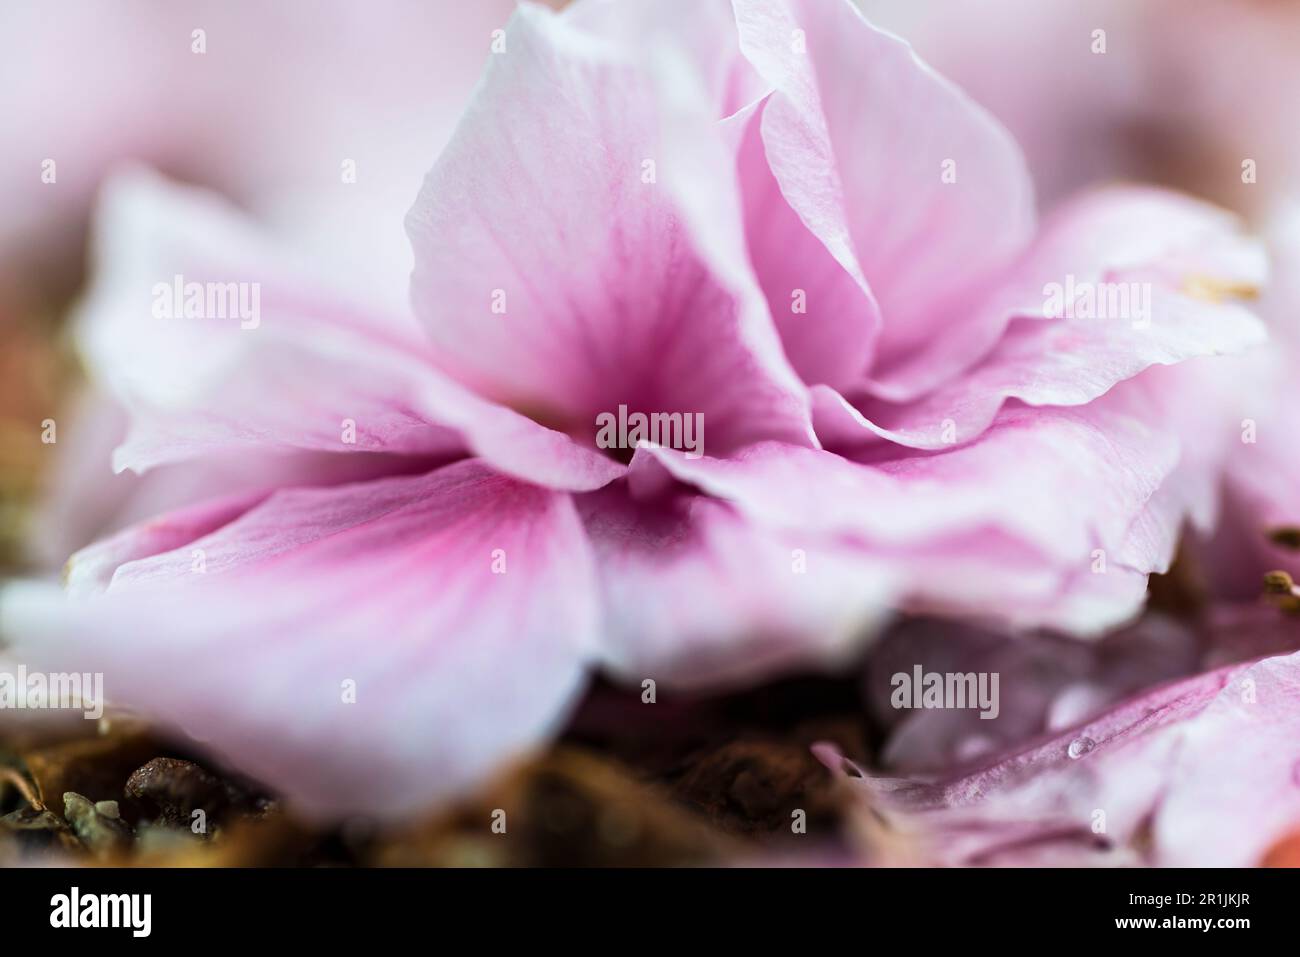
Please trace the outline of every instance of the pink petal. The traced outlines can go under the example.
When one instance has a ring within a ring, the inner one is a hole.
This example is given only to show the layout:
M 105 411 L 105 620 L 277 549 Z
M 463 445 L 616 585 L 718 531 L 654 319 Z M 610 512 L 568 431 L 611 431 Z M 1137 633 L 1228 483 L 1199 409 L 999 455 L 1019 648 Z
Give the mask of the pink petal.
M 1082 560 L 1092 540 L 1107 533 L 1122 534 L 1174 464 L 1176 449 L 1137 421 L 1096 409 L 1083 414 L 1061 411 L 1008 410 L 995 427 L 971 445 L 938 455 L 905 455 L 863 465 L 827 452 L 761 444 L 725 460 L 706 457 L 694 460 L 672 450 L 649 449 L 680 479 L 730 501 L 756 521 L 835 534 L 856 534 L 884 544 L 903 544 L 998 527 L 1026 540 L 1047 556 L 1063 561 Z M 1055 507 L 1061 497 L 1093 490 L 1068 511 Z
M 937 620 L 907 620 L 884 634 L 868 660 L 863 685 L 866 704 L 874 720 L 889 730 L 879 762 L 893 773 L 944 772 L 981 763 L 1038 735 L 1081 723 L 1143 689 L 1200 671 L 1202 636 L 1185 624 L 1150 614 L 1131 628 L 1115 632 L 1098 641 L 1086 642 L 1051 634 L 1022 635 Z M 894 674 L 912 675 L 918 665 L 924 673 L 982 673 L 999 675 L 997 715 L 983 718 L 978 708 L 913 709 L 893 707 Z
M 1249 866 L 1258 864 L 1274 843 L 1300 823 L 1300 654 L 1266 659 L 1238 676 L 1233 687 L 1223 690 L 1183 733 L 1178 760 L 1168 783 L 1168 791 L 1155 819 L 1154 838 L 1160 865 L 1172 867 L 1211 864 L 1218 866 Z
M 695 460 L 669 450 L 649 450 L 681 481 L 728 501 L 750 520 L 774 528 L 845 537 L 879 557 L 887 557 L 904 576 L 908 607 L 925 611 L 989 616 L 1021 626 L 1053 626 L 1090 633 L 1123 622 L 1142 606 L 1148 567 L 1125 565 L 1130 529 L 1177 463 L 1177 438 L 1157 433 L 1120 409 L 1096 402 L 1085 410 L 1007 409 L 996 424 L 972 444 L 942 454 L 910 454 L 861 464 L 827 452 L 764 443 L 725 460 L 706 457 Z M 1098 548 L 1108 553 L 1102 572 L 1095 572 Z
M 890 441 L 918 449 L 938 449 L 955 442 L 944 438 L 946 423 L 951 422 L 956 444 L 965 442 L 985 431 L 1007 399 L 1015 399 L 1032 406 L 1071 406 L 1088 404 L 1117 384 L 1155 365 L 1171 365 L 1194 357 L 1232 354 L 1265 342 L 1264 326 L 1248 311 L 1231 305 L 1213 305 L 1173 294 L 1155 294 L 1151 328 L 1137 328 L 1127 320 L 1057 320 L 1023 319 L 1015 321 L 989 356 L 972 370 L 913 403 L 902 406 L 868 400 L 849 410 L 831 401 L 824 387 L 814 394 L 817 415 L 850 414 L 860 428 Z M 829 436 L 853 436 L 845 422 L 828 423 Z
M 701 3 L 696 0 L 585 0 L 564 6 L 560 16 L 569 25 L 591 34 L 603 42 L 620 45 L 627 56 L 647 55 L 651 61 L 664 52 L 660 43 L 672 42 L 683 63 L 701 82 L 701 89 L 711 108 L 706 114 L 712 120 L 732 115 L 762 97 L 768 88 L 740 52 L 733 15 L 727 3 Z
M 957 864 L 1030 864 L 1149 863 L 1165 866 L 1247 866 L 1258 862 L 1267 849 L 1300 821 L 1299 745 L 1300 653 L 1217 670 L 1149 691 L 1096 719 L 1031 744 L 968 774 L 938 779 L 890 779 L 857 772 L 862 797 L 875 813 L 914 838 L 919 862 Z M 818 755 L 834 770 L 845 771 L 845 762 L 830 746 L 818 746 Z
M 69 594 L 76 596 L 101 592 L 107 589 L 118 569 L 125 564 L 175 550 L 217 531 L 257 506 L 272 493 L 267 489 L 202 502 L 126 529 L 77 552 L 68 562 L 64 575 Z
M 719 687 L 757 679 L 791 667 L 825 667 L 844 663 L 886 614 L 893 590 L 891 574 L 867 553 L 818 534 L 765 529 L 721 503 L 704 496 L 674 492 L 641 501 L 623 484 L 618 483 L 579 498 L 579 510 L 594 548 L 606 615 L 604 664 L 622 679 L 637 684 L 648 678 L 675 688 Z M 637 454 L 632 470 L 656 467 Z
M 732 119 L 743 124 L 739 157 L 749 252 L 789 360 L 804 381 L 849 388 L 859 384 L 867 372 L 881 321 L 879 310 L 852 254 L 842 223 L 813 221 L 806 226 L 799 215 L 787 200 L 769 165 L 761 129 L 771 101 Z M 816 211 L 831 219 L 839 210 L 838 197 L 828 197 Z M 826 167 L 801 168 L 804 177 L 814 176 Z
M 208 194 L 175 187 L 141 173 L 121 178 L 108 188 L 100 220 L 98 280 L 78 321 L 93 370 L 131 411 L 131 429 L 114 457 L 115 468 L 142 471 L 160 464 L 244 450 L 275 452 L 304 449 L 344 453 L 373 452 L 448 457 L 472 448 L 507 472 L 557 486 L 595 488 L 622 473 L 620 465 L 520 416 L 476 397 L 437 372 L 422 331 L 412 318 L 356 304 Z M 150 296 L 156 283 L 173 283 L 175 275 L 188 282 L 248 283 L 258 290 L 260 313 L 256 319 L 154 318 Z
M 1300 526 L 1300 449 L 1293 420 L 1300 403 L 1300 244 L 1300 206 L 1283 209 L 1267 231 L 1275 269 L 1258 307 L 1269 324 L 1272 346 L 1243 358 L 1221 374 L 1224 388 L 1236 401 L 1225 424 L 1232 436 L 1222 462 L 1228 477 L 1228 512 L 1214 539 L 1196 553 L 1216 594 L 1234 598 L 1258 595 L 1262 574 L 1280 568 L 1300 579 L 1300 563 L 1294 550 L 1280 548 L 1270 540 L 1272 532 Z
M 906 44 L 871 27 L 846 0 L 739 0 L 735 4 L 743 51 L 776 90 L 763 120 L 763 136 L 773 171 L 791 205 L 844 263 L 841 223 L 847 226 L 854 252 L 884 317 L 872 379 L 880 394 L 903 400 L 925 392 L 982 353 L 996 340 L 1005 319 L 991 312 L 953 319 L 988 276 L 1015 256 L 1032 232 L 1032 187 L 1017 147 L 1001 127 L 960 92 L 922 64 Z M 956 182 L 943 182 L 944 163 L 956 162 Z
M 1255 286 L 1263 280 L 1265 261 L 1262 246 L 1240 235 L 1235 218 L 1213 207 L 1154 190 L 1114 189 L 1078 201 L 1057 213 L 999 290 L 980 308 L 1019 314 L 990 353 L 964 373 L 912 403 L 898 404 L 867 398 L 848 404 L 822 388 L 813 395 L 819 435 L 828 445 L 850 442 L 879 437 L 916 448 L 933 449 L 970 440 L 985 430 L 1009 398 L 1034 406 L 1082 406 L 1154 365 L 1171 365 L 1196 357 L 1239 353 L 1264 342 L 1264 326 L 1248 311 L 1231 302 L 1215 302 L 1183 294 L 1189 282 L 1213 280 L 1223 286 Z M 1150 294 L 1150 314 L 1107 318 L 1044 318 L 1048 282 L 1066 287 L 1068 279 L 1080 291 L 1099 282 L 1135 283 Z M 1024 309 L 1037 296 L 1037 312 Z
M 597 416 L 625 405 L 632 411 L 703 414 L 710 447 L 720 452 L 763 437 L 812 444 L 806 393 L 785 358 L 746 260 L 735 185 L 734 161 L 710 110 L 683 117 L 680 92 L 629 55 L 536 6 L 521 7 L 506 34 L 507 52 L 494 57 L 476 99 L 407 218 L 416 255 L 412 302 L 435 342 L 439 366 L 481 394 L 590 443 Z M 691 207 L 693 201 L 708 202 L 707 212 Z
M 591 559 L 570 498 L 495 475 L 471 460 L 430 473 L 331 488 L 282 490 L 220 529 L 173 550 L 121 565 L 105 595 L 73 603 L 47 593 L 6 592 L 4 630 L 25 660 L 103 672 L 107 697 L 183 728 L 232 765 L 282 791 L 305 812 L 326 818 L 351 813 L 388 816 L 414 811 L 473 783 L 549 732 L 580 685 L 596 636 Z M 348 680 L 355 681 L 355 704 L 343 698 Z
M 1256 353 L 1244 357 L 1153 368 L 1115 390 L 1103 402 L 1115 402 L 1130 414 L 1140 416 L 1177 441 L 1179 448 L 1178 467 L 1164 480 L 1132 527 L 1122 548 L 1111 555 L 1115 560 L 1130 566 L 1164 573 L 1186 531 L 1207 532 L 1218 522 L 1224 474 L 1235 447 L 1241 447 L 1242 396 L 1241 363 L 1253 361 Z M 1258 579 L 1252 594 L 1258 594 Z
M 117 401 L 93 388 L 86 391 L 60 422 L 60 441 L 55 462 L 48 474 L 44 497 L 30 521 L 29 545 L 39 566 L 57 571 L 72 553 L 99 539 L 135 525 L 150 529 L 150 520 L 163 516 L 164 523 L 170 525 L 178 509 L 232 496 L 261 495 L 282 486 L 326 485 L 428 470 L 430 461 L 417 457 L 370 453 L 338 455 L 327 452 L 297 450 L 271 451 L 253 445 L 221 456 L 165 464 L 142 475 L 127 471 L 114 474 L 110 466 L 113 449 L 124 439 L 128 415 Z

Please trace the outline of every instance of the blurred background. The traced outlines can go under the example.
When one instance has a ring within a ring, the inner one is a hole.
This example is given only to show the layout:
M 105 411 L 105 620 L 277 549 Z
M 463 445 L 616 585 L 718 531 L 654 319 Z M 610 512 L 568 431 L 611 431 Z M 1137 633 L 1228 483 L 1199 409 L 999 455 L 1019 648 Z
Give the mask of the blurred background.
M 174 179 L 218 190 L 300 249 L 401 302 L 411 263 L 401 219 L 472 91 L 495 30 L 504 25 L 514 5 L 510 0 L 387 0 L 374 4 L 340 0 L 294 0 L 268 5 L 245 0 L 131 0 L 108 4 L 87 0 L 16 0 L 0 5 L 0 143 L 0 325 L 4 346 L 0 362 L 0 561 L 29 570 L 61 565 L 67 554 L 102 530 L 140 516 L 130 510 L 137 480 L 111 474 L 106 456 L 123 428 L 115 409 L 88 400 L 65 320 L 86 283 L 92 214 L 98 190 L 107 177 L 131 164 L 144 164 Z M 34 510 L 43 491 L 62 488 L 59 470 L 99 482 L 94 513 L 79 511 L 75 500 L 44 524 Z M 59 422 L 58 443 L 41 443 L 42 421 Z M 351 182 L 343 182 L 344 162 L 357 171 Z

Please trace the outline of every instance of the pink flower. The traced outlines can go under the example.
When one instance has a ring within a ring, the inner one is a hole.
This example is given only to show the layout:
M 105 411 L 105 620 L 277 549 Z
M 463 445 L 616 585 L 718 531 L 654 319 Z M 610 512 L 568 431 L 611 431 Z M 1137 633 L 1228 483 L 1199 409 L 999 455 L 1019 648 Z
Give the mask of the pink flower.
M 893 38 L 870 27 L 847 2 L 764 0 L 604 3 L 588 0 L 557 15 L 527 4 L 516 13 L 469 109 L 406 220 L 415 253 L 411 316 L 353 296 L 244 225 L 215 199 L 138 174 L 118 181 L 100 209 L 97 280 L 81 316 L 87 355 L 132 416 L 114 466 L 138 471 L 188 459 L 336 457 L 347 464 L 308 487 L 276 481 L 134 527 L 75 555 L 66 577 L 79 603 L 12 587 L 2 610 L 24 653 L 104 672 L 107 695 L 173 722 L 317 815 L 410 810 L 465 786 L 554 729 L 593 667 L 633 684 L 716 685 L 850 654 L 883 613 L 911 610 L 1092 633 L 1126 620 L 1141 608 L 1148 573 L 1166 568 L 1184 520 L 1208 521 L 1224 438 L 1189 445 L 1191 388 L 1178 363 L 1242 350 L 1262 340 L 1260 323 L 1224 294 L 1262 282 L 1262 256 L 1224 213 L 1170 194 L 1125 188 L 1078 199 L 1035 228 L 1030 182 L 1015 144 L 995 122 Z M 258 316 L 157 319 L 149 308 L 174 281 L 258 290 Z M 601 417 L 640 415 L 702 422 L 703 449 L 672 440 L 599 447 Z

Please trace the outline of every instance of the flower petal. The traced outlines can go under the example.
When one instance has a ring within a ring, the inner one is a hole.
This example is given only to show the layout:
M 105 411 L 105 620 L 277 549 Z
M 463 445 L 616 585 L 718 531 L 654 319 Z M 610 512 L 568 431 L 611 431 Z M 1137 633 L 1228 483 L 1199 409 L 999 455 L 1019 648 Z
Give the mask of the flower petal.
M 1264 327 L 1249 311 L 1229 304 L 1209 304 L 1178 295 L 1158 293 L 1152 299 L 1153 313 L 1149 326 L 1127 320 L 1064 320 L 1021 319 L 1014 321 L 990 355 L 972 370 L 911 404 L 897 405 L 867 399 L 848 409 L 822 386 L 813 395 L 820 436 L 829 445 L 832 437 L 852 440 L 854 424 L 866 433 L 914 448 L 932 450 L 966 442 L 979 435 L 991 424 L 1004 403 L 1012 398 L 1031 406 L 1072 406 L 1088 404 L 1117 384 L 1155 365 L 1169 365 L 1197 357 L 1236 353 L 1265 342 Z M 825 422 L 825 416 L 849 415 L 852 421 Z
M 854 783 L 871 814 L 885 817 L 891 827 L 911 838 L 911 863 L 1080 865 L 1110 863 L 1229 867 L 1253 865 L 1300 820 L 1300 789 L 1295 780 L 1300 758 L 1300 653 L 1243 665 L 1234 665 L 1153 689 L 1084 724 L 1034 742 L 969 773 L 939 778 L 885 778 L 858 771 Z M 846 771 L 844 760 L 830 746 L 818 745 L 817 754 L 835 771 Z
M 659 41 L 671 36 L 676 57 L 700 80 L 701 91 L 711 108 L 705 114 L 710 120 L 730 116 L 762 97 L 767 91 L 766 85 L 741 54 L 732 13 L 727 3 L 701 3 L 696 0 L 586 0 L 564 6 L 560 15 L 566 23 L 592 34 L 604 42 L 618 44 L 628 56 L 647 54 L 652 61 L 665 52 Z
M 894 584 L 886 566 L 861 550 L 822 536 L 764 529 L 726 505 L 701 495 L 677 492 L 642 501 L 623 484 L 617 483 L 579 498 L 578 507 L 595 552 L 606 613 L 605 665 L 621 678 L 637 683 L 647 678 L 678 688 L 729 685 L 764 677 L 789 667 L 825 667 L 842 664 L 887 612 Z M 632 471 L 653 466 L 637 454 Z
M 1033 224 L 1032 187 L 1021 155 L 1008 134 L 986 113 L 919 61 L 905 43 L 870 26 L 848 0 L 735 0 L 742 50 L 776 90 L 764 116 L 763 135 L 772 169 L 792 207 L 846 263 L 840 224 L 846 224 L 854 252 L 883 317 L 873 376 L 875 389 L 894 399 L 912 398 L 939 383 L 981 354 L 995 341 L 1005 320 L 994 313 L 964 315 L 958 323 L 952 318 L 989 275 L 1008 263 L 1028 240 Z M 843 213 L 838 218 L 827 210 L 842 195 Z
M 473 449 L 507 472 L 561 487 L 595 488 L 622 473 L 620 465 L 508 410 L 481 400 L 436 371 L 422 331 L 412 318 L 354 303 L 208 193 L 174 186 L 144 172 L 124 175 L 108 187 L 98 224 L 98 279 L 79 319 L 80 336 L 93 372 L 129 408 L 131 427 L 114 457 L 115 468 L 142 471 L 160 464 L 243 450 L 274 452 L 304 449 L 343 453 L 378 452 L 445 458 Z M 249 318 L 177 315 L 156 318 L 149 299 L 170 300 L 178 283 L 185 298 L 196 283 L 206 314 L 209 290 L 237 283 Z
M 201 502 L 129 528 L 78 551 L 69 561 L 63 574 L 69 594 L 76 596 L 99 593 L 107 589 L 118 569 L 124 564 L 172 551 L 206 536 L 227 525 L 264 501 L 270 493 L 269 489 Z
M 851 388 L 860 384 L 869 366 L 881 320 L 878 307 L 853 256 L 846 232 L 836 220 L 840 212 L 838 195 L 819 197 L 814 208 L 794 212 L 770 166 L 761 130 L 771 101 L 765 101 L 729 121 L 744 124 L 738 156 L 749 252 L 788 358 L 805 383 Z M 814 176 L 821 166 L 798 168 L 805 179 Z M 816 217 L 807 226 L 800 216 Z
M 386 817 L 416 810 L 474 783 L 515 752 L 543 738 L 582 683 L 585 664 L 593 655 L 597 619 L 590 554 L 569 496 L 518 483 L 469 460 L 431 473 L 331 488 L 282 490 L 228 524 L 179 548 L 120 566 L 105 594 L 79 603 L 44 593 L 5 593 L 4 632 L 27 661 L 104 673 L 106 696 L 188 731 L 229 763 L 280 790 L 307 814 L 326 817 L 357 813 Z
M 823 451 L 760 444 L 726 460 L 705 457 L 693 460 L 672 450 L 648 449 L 680 480 L 728 501 L 750 520 L 770 527 L 849 538 L 904 572 L 903 593 L 911 610 L 989 616 L 1020 626 L 1054 626 L 1091 633 L 1122 622 L 1140 609 L 1149 568 L 1125 565 L 1130 529 L 1178 461 L 1178 439 L 1155 432 L 1111 401 L 1076 410 L 1006 409 L 994 426 L 972 444 L 939 454 L 903 454 L 860 463 Z
M 1079 724 L 1147 687 L 1193 674 L 1200 670 L 1202 636 L 1185 624 L 1152 613 L 1127 630 L 1116 631 L 1093 643 L 1048 633 L 1027 636 L 955 622 L 921 619 L 904 621 L 883 636 L 867 662 L 862 688 L 870 714 L 888 732 L 880 763 L 892 773 L 944 773 L 982 763 L 1044 733 Z M 922 673 L 998 675 L 992 708 L 978 707 L 969 699 L 967 708 L 913 709 L 910 700 L 894 701 L 900 673 L 912 678 L 918 666 Z
M 735 190 L 734 159 L 708 109 L 696 117 L 676 117 L 681 98 L 616 44 L 603 41 L 539 7 L 519 9 L 506 33 L 506 51 L 493 58 L 478 95 L 445 153 L 430 173 L 406 224 L 417 254 L 412 291 L 415 308 L 434 340 L 439 366 L 478 393 L 591 443 L 597 416 L 625 405 L 632 411 L 703 414 L 711 448 L 721 452 L 765 437 L 812 444 L 807 394 L 788 364 L 747 264 Z M 691 182 L 698 182 L 691 195 L 709 203 L 707 214 L 682 203 Z M 704 129 L 708 143 L 693 143 L 679 132 L 683 122 L 689 130 Z M 719 211 L 729 221 L 705 225 Z
M 820 388 L 813 398 L 820 438 L 831 446 L 853 441 L 856 427 L 859 442 L 881 438 L 916 448 L 933 449 L 970 440 L 982 432 L 1009 398 L 1034 406 L 1084 405 L 1152 366 L 1176 364 L 1195 357 L 1241 353 L 1265 341 L 1264 327 L 1252 313 L 1232 302 L 1185 294 L 1187 288 L 1252 290 L 1262 281 L 1267 265 L 1261 245 L 1240 235 L 1235 218 L 1213 207 L 1156 190 L 1112 189 L 1080 199 L 1057 213 L 999 290 L 981 308 L 1016 316 L 991 352 L 965 372 L 911 403 L 899 404 L 866 397 L 848 404 Z M 1063 298 L 1074 292 L 1069 312 L 1046 315 L 1051 287 Z M 1095 306 L 1118 313 L 1096 317 L 1074 312 L 1086 296 L 1096 296 Z M 1037 311 L 1025 308 L 1038 297 Z
M 1183 733 L 1177 763 L 1169 780 L 1167 794 L 1155 818 L 1154 837 L 1160 866 L 1249 866 L 1259 864 L 1269 847 L 1300 822 L 1300 654 L 1265 659 L 1239 675 L 1232 687 L 1221 692 Z

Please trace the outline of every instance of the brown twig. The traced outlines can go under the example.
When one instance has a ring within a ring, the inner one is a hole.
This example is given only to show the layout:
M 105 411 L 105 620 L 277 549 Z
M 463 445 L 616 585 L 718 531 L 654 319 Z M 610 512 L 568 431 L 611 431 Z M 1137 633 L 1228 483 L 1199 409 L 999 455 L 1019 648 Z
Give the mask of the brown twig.
M 45 811 L 45 806 L 27 778 L 12 767 L 0 766 L 0 782 L 7 782 L 13 785 L 23 798 L 34 808 L 39 811 Z

